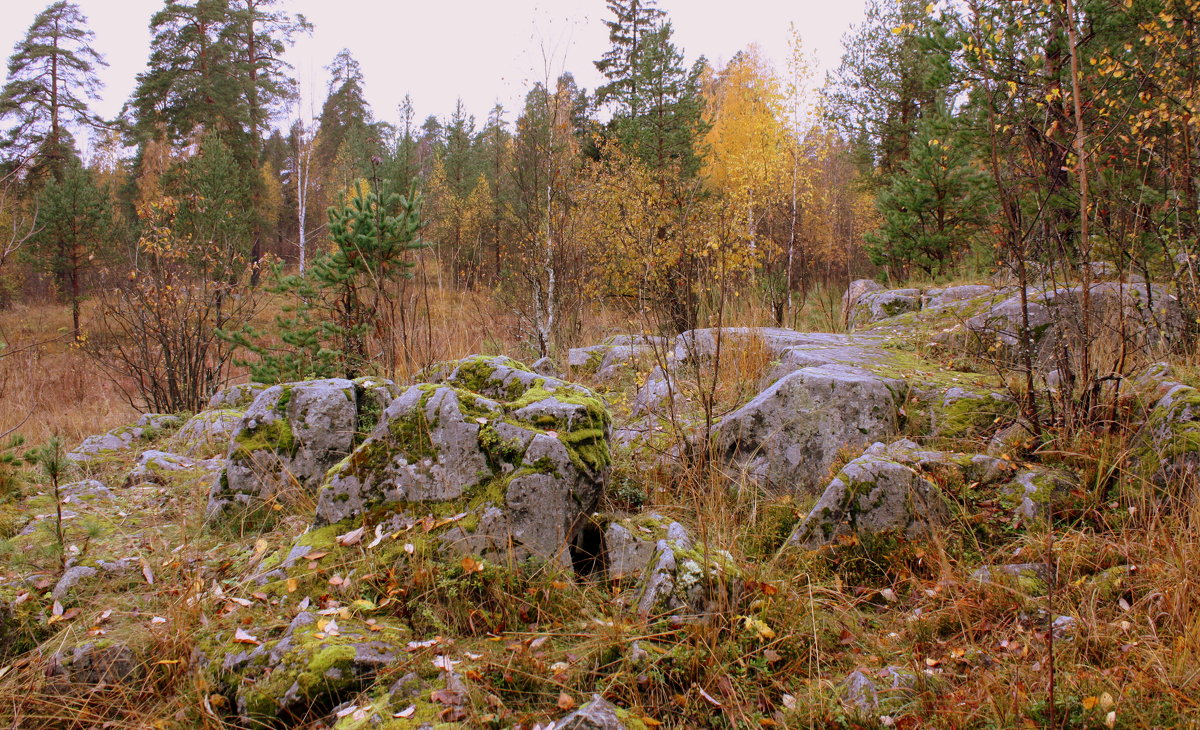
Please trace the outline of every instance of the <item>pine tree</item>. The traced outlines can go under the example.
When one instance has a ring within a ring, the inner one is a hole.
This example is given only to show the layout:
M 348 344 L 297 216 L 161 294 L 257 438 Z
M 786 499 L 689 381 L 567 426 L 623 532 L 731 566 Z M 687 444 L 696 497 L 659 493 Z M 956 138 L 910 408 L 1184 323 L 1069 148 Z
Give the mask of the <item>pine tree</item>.
M 640 115 L 639 79 L 637 71 L 646 35 L 652 32 L 661 22 L 666 14 L 655 6 L 655 0 L 609 0 L 607 7 L 615 17 L 604 22 L 609 29 L 610 48 L 594 66 L 608 79 L 608 83 L 598 88 L 596 92 L 596 101 L 600 104 L 613 102 L 620 113 L 633 117 Z
M 869 0 L 863 21 L 843 41 L 845 50 L 840 67 L 832 73 L 825 97 L 829 119 L 856 145 L 865 169 L 885 177 L 899 171 L 908 154 L 908 147 L 923 111 L 940 99 L 954 98 L 946 73 L 950 55 L 933 43 L 936 33 L 934 22 L 926 11 L 924 0 Z
M 94 266 L 102 252 L 111 224 L 111 202 L 105 192 L 97 186 L 91 173 L 82 167 L 77 158 L 71 158 L 57 178 L 50 179 L 39 195 L 39 229 L 33 240 L 36 266 L 53 275 L 60 293 L 71 305 L 73 337 L 77 341 L 81 341 L 80 306 L 83 296 L 83 279 L 87 270 Z
M 249 367 L 256 381 L 270 383 L 321 377 L 357 377 L 371 365 L 367 343 L 372 336 L 385 340 L 395 306 L 403 306 L 391 296 L 390 285 L 399 279 L 411 277 L 411 252 L 425 246 L 419 235 L 422 226 L 419 197 L 358 191 L 348 203 L 329 210 L 329 233 L 333 248 L 314 259 L 306 275 L 285 275 L 278 267 L 272 291 L 286 296 L 289 301 L 275 320 L 275 330 L 285 346 L 266 345 L 264 333 L 249 326 L 222 334 L 226 339 L 258 356 L 256 360 L 238 362 Z
M 63 0 L 52 4 L 38 14 L 9 59 L 7 81 L 0 93 L 0 119 L 12 118 L 14 124 L 0 144 L 0 149 L 19 156 L 25 147 L 31 147 L 52 174 L 69 165 L 73 143 L 67 127 L 74 125 L 85 127 L 100 127 L 104 124 L 89 108 L 89 101 L 98 100 L 101 84 L 95 72 L 107 63 L 91 45 L 94 35 L 87 27 L 87 20 L 76 4 Z
M 619 114 L 613 119 L 618 140 L 652 170 L 658 173 L 694 177 L 700 168 L 700 157 L 697 151 L 697 140 L 704 134 L 703 103 L 699 81 L 704 65 L 702 58 L 689 68 L 684 65 L 683 55 L 671 40 L 673 30 L 670 23 L 666 22 L 646 34 L 634 70 L 631 109 L 637 109 L 639 113 Z
M 986 174 L 975 165 L 968 146 L 953 127 L 954 121 L 947 113 L 937 111 L 918 121 L 908 157 L 899 171 L 889 177 L 887 185 L 878 195 L 877 206 L 884 220 L 880 229 L 867 237 L 869 252 L 874 263 L 889 266 L 898 273 L 913 265 L 930 275 L 940 275 L 957 255 L 969 248 L 969 244 L 994 211 Z
M 372 157 L 382 156 L 381 142 L 374 126 L 373 114 L 365 98 L 361 67 L 348 50 L 342 49 L 327 68 L 330 73 L 329 92 L 320 114 L 315 156 L 325 184 L 325 201 L 331 205 L 335 202 L 337 191 L 347 189 L 357 181 L 369 176 Z

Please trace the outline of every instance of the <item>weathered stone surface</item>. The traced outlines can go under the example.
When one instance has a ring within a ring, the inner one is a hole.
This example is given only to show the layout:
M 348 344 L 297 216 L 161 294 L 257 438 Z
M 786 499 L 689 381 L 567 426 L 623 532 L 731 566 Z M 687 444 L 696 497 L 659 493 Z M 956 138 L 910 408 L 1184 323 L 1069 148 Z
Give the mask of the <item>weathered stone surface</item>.
M 812 549 L 829 544 L 842 534 L 870 535 L 893 534 L 909 539 L 927 535 L 944 520 L 948 512 L 947 504 L 935 485 L 912 468 L 882 456 L 866 454 L 848 463 L 829 485 L 807 516 L 789 539 L 789 543 Z
M 634 587 L 627 598 L 644 618 L 674 613 L 701 614 L 708 612 L 713 600 L 736 579 L 737 573 L 732 557 L 728 552 L 709 546 L 695 544 L 683 525 L 656 514 L 652 513 L 610 522 L 604 530 L 604 562 L 609 579 Z
M 51 677 L 50 686 L 59 691 L 92 691 L 98 688 L 116 686 L 134 679 L 141 674 L 141 664 L 132 650 L 124 644 L 108 641 L 97 641 L 82 644 L 71 649 L 58 652 L 52 658 L 48 673 Z
M 251 405 L 261 391 L 265 390 L 268 386 L 259 382 L 232 385 L 218 391 L 211 396 L 208 405 L 208 409 L 223 410 L 221 409 L 244 410 Z
M 859 296 L 854 306 L 850 311 L 849 324 L 853 329 L 875 322 L 903 314 L 920 310 L 922 302 L 920 289 L 896 289 L 867 292 Z
M 1155 363 L 1132 379 L 1136 396 L 1147 412 L 1141 435 L 1142 447 L 1135 455 L 1142 471 L 1157 487 L 1174 496 L 1185 495 L 1200 483 L 1200 390 L 1180 382 L 1167 363 Z
M 126 477 L 124 487 L 139 486 L 149 484 L 166 485 L 169 475 L 186 476 L 189 471 L 196 479 L 206 479 L 220 471 L 225 465 L 224 459 L 195 460 L 189 457 L 158 450 L 147 450 L 140 454 L 133 468 Z
M 115 498 L 114 493 L 100 481 L 92 479 L 62 485 L 59 490 L 65 504 L 99 500 L 111 500 Z
M 183 454 L 203 457 L 219 455 L 223 456 L 228 452 L 230 443 L 240 427 L 245 415 L 244 411 L 227 408 L 203 411 L 188 419 L 175 435 L 173 440 Z
M 992 296 L 996 291 L 994 287 L 987 285 L 959 285 L 942 288 L 927 289 L 922 296 L 922 309 L 939 308 L 958 302 Z
M 1088 307 L 1092 338 L 1124 337 L 1133 350 L 1169 345 L 1177 338 L 1182 326 L 1182 313 L 1177 299 L 1158 284 L 1102 282 L 1091 285 L 1088 297 Z M 1082 285 L 1045 290 L 1031 288 L 1027 294 L 1032 355 L 1039 366 L 1047 370 L 1054 368 L 1062 348 L 1079 348 L 1079 333 L 1084 317 L 1084 290 Z M 1019 292 L 967 320 L 965 329 L 978 340 L 976 346 L 982 350 L 995 351 L 1008 361 L 1016 362 L 1019 358 L 1022 327 L 1022 306 Z
M 182 419 L 177 416 L 168 414 L 143 414 L 134 424 L 117 428 L 105 433 L 87 437 L 77 448 L 66 454 L 68 459 L 76 463 L 86 463 L 102 458 L 116 456 L 135 447 L 139 441 L 156 436 L 163 432 L 181 425 Z
M 371 431 L 395 389 L 389 380 L 364 378 L 359 380 L 327 379 L 275 385 L 260 392 L 246 412 L 229 446 L 227 469 L 213 485 L 207 512 L 211 520 L 231 510 L 260 504 L 280 490 L 297 488 L 314 492 L 329 469 L 350 454 L 360 433 Z
M 614 366 L 623 363 L 628 363 L 653 353 L 655 347 L 662 349 L 668 348 L 668 344 L 665 338 L 651 335 L 615 335 L 607 338 L 599 344 L 580 348 L 573 348 L 568 351 L 568 366 L 572 372 L 589 373 L 599 373 L 608 370 L 605 377 L 610 377 L 615 374 Z
M 540 375 L 557 378 L 563 378 L 562 373 L 554 361 L 549 357 L 543 357 L 533 362 L 530 366 L 532 370 Z
M 220 666 L 209 665 L 208 669 L 217 685 L 228 687 L 240 717 L 255 725 L 293 722 L 317 706 L 330 707 L 352 697 L 372 682 L 381 670 L 397 662 L 400 650 L 409 634 L 385 621 L 379 621 L 372 628 L 356 619 L 345 616 L 322 620 L 310 613 L 300 612 L 277 640 L 264 636 L 261 645 L 223 652 Z
M 869 279 L 860 279 L 851 282 L 846 291 L 842 297 L 842 308 L 843 318 L 848 321 L 851 315 L 852 310 L 858 303 L 861 297 L 868 293 L 883 290 L 885 287 L 873 280 Z
M 81 565 L 68 568 L 59 579 L 52 591 L 52 597 L 57 601 L 65 601 L 69 596 L 72 590 L 83 581 L 95 576 L 99 571 L 95 568 Z
M 623 712 L 613 705 L 597 695 L 593 695 L 591 700 L 570 714 L 551 725 L 547 730 L 626 730 L 630 727 L 622 719 Z
M 777 490 L 799 492 L 815 490 L 826 477 L 838 451 L 844 448 L 862 448 L 875 441 L 894 435 L 898 427 L 897 402 L 903 402 L 908 386 L 901 381 L 878 376 L 868 370 L 844 365 L 824 365 L 802 368 L 783 377 L 744 406 L 725 417 L 717 426 L 718 445 L 728 458 L 745 469 L 755 478 Z
M 441 536 L 446 545 L 471 554 L 514 551 L 567 562 L 566 545 L 599 498 L 608 475 L 610 419 L 603 402 L 583 387 L 536 374 L 509 358 L 473 357 L 437 368 L 427 374 L 433 382 L 411 387 L 387 407 L 380 424 L 356 450 L 329 473 L 318 495 L 317 523 L 331 524 L 381 508 L 418 517 L 431 513 L 472 515 Z
M 916 687 L 917 679 L 914 672 L 890 665 L 878 671 L 856 670 L 846 677 L 841 687 L 843 702 L 863 713 L 875 713 L 903 703 L 911 692 Z

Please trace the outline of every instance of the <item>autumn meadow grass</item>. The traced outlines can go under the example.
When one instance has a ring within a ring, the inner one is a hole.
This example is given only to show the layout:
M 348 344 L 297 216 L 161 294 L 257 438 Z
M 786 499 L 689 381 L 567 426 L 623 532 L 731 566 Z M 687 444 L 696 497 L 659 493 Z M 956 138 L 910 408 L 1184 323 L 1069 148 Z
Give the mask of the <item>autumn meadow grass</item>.
M 1195 727 L 1200 713 L 1200 507 L 1195 500 L 1164 503 L 1128 463 L 1141 415 L 1130 409 L 1111 433 L 1054 433 L 1039 454 L 1011 454 L 1012 460 L 1051 460 L 1081 474 L 1079 508 L 1046 521 L 1015 525 L 1009 512 L 984 505 L 955 529 L 926 542 L 880 551 L 849 541 L 818 553 L 785 549 L 784 543 L 812 498 L 765 494 L 715 457 L 681 448 L 618 458 L 616 480 L 632 488 L 611 493 L 603 509 L 630 507 L 627 494 L 637 494 L 640 505 L 688 525 L 698 543 L 730 553 L 739 579 L 711 587 L 712 615 L 703 623 L 635 618 L 608 582 L 544 567 L 415 564 L 402 576 L 361 546 L 314 570 L 334 598 L 364 581 L 400 605 L 421 606 L 430 625 L 453 628 L 432 646 L 411 651 L 382 681 L 425 670 L 441 651 L 477 657 L 461 668 L 470 681 L 463 712 L 470 726 L 533 728 L 600 693 L 617 699 L 648 726 L 745 728 L 1044 727 L 1083 728 Z M 15 728 L 227 728 L 222 697 L 198 670 L 198 636 L 219 627 L 263 631 L 287 624 L 257 592 L 253 568 L 266 553 L 287 549 L 307 526 L 313 505 L 282 501 L 264 532 L 208 529 L 202 524 L 207 485 L 180 484 L 173 505 L 146 507 L 154 522 L 113 522 L 143 570 L 86 588 L 71 609 L 80 611 L 52 644 L 15 657 L 0 669 L 0 714 Z M 69 442 L 132 420 L 136 412 L 83 352 L 62 338 L 66 309 L 45 305 L 9 309 L 0 320 L 13 351 L 23 342 L 45 344 L 1 358 L 4 430 L 16 426 L 34 444 L 57 432 Z M 515 314 L 487 295 L 431 293 L 423 359 L 439 360 L 485 351 L 529 359 Z M 80 694 L 55 692 L 46 670 L 55 646 L 106 638 L 137 647 L 136 679 Z M 685 400 L 710 381 L 715 417 L 751 398 L 771 364 L 768 349 L 753 341 L 730 350 L 719 371 L 681 380 Z M 882 690 L 883 705 L 869 714 L 844 703 L 844 679 L 857 669 L 877 678 L 894 666 L 915 677 L 906 690 Z M 1044 563 L 1054 565 L 1046 594 L 1032 594 L 973 576 L 979 564 Z M 638 328 L 635 319 L 604 311 L 582 321 L 575 345 Z M 832 291 L 817 292 L 796 320 L 800 328 L 835 330 L 839 317 Z M 768 311 L 738 304 L 725 324 L 770 325 Z M 950 533 L 967 533 L 983 522 L 1000 537 L 987 544 L 957 544 Z M 27 574 L 50 576 L 51 554 L 14 557 Z M 98 466 L 87 475 L 119 484 L 118 466 Z M 72 523 L 67 541 L 87 549 L 87 526 Z M 278 303 L 269 301 L 259 317 L 266 324 Z M 1051 654 L 1053 650 L 1054 710 L 1050 711 Z M 297 727 L 321 727 L 315 718 L 302 718 Z M 625 407 L 618 392 L 609 392 L 616 409 Z

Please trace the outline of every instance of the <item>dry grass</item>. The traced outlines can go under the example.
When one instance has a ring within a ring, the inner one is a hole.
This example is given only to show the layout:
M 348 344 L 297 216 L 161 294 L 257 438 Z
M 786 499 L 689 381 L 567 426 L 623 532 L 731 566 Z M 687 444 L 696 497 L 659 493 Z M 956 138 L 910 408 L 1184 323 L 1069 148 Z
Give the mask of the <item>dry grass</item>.
M 847 542 L 822 553 L 780 549 L 807 506 L 806 498 L 764 496 L 739 475 L 702 460 L 662 468 L 644 453 L 624 468 L 654 510 L 685 523 L 705 549 L 729 551 L 739 575 L 713 586 L 714 612 L 706 621 L 640 620 L 617 602 L 613 587 L 602 579 L 577 580 L 550 569 L 526 572 L 495 565 L 476 575 L 435 562 L 411 564 L 403 573 L 360 547 L 311 570 L 313 582 L 353 574 L 364 597 L 403 591 L 404 605 L 420 606 L 455 634 L 445 636 L 456 655 L 479 655 L 461 668 L 471 679 L 466 705 L 472 727 L 527 725 L 559 716 L 562 695 L 581 703 L 596 691 L 672 727 L 1049 727 L 1049 621 L 1062 614 L 1075 620 L 1071 632 L 1055 641 L 1056 727 L 1110 727 L 1141 727 L 1197 727 L 1200 700 L 1200 508 L 1194 500 L 1165 505 L 1129 466 L 1137 417 L 1126 413 L 1127 422 L 1109 434 L 1056 433 L 1039 456 L 1082 475 L 1077 506 L 1056 514 L 1052 545 L 1057 578 L 1052 596 L 971 579 L 980 564 L 1039 562 L 1047 558 L 1046 524 L 1011 529 L 1008 513 L 982 508 L 961 515 L 962 523 L 934 541 L 873 546 Z M 80 615 L 54 641 L 0 668 L 0 714 L 11 727 L 222 728 L 213 688 L 195 663 L 198 635 L 230 635 L 236 625 L 275 631 L 286 619 L 283 609 L 252 597 L 259 588 L 250 578 L 261 555 L 289 548 L 311 514 L 311 504 L 281 503 L 275 521 L 262 532 L 211 531 L 200 525 L 206 489 L 174 484 L 127 522 L 112 521 L 109 538 L 154 568 L 155 580 L 107 581 L 80 595 Z M 59 342 L 0 359 L 6 420 L 15 425 L 24 409 L 35 413 L 21 429 L 35 442 L 58 430 L 69 441 L 131 420 L 118 392 L 78 350 Z M 516 317 L 487 295 L 432 292 L 424 359 L 448 359 L 483 351 L 529 358 Z M 139 648 L 139 679 L 121 687 L 64 696 L 48 685 L 45 669 L 52 651 L 97 629 Z M 864 714 L 842 702 L 842 681 L 854 669 L 877 672 L 892 665 L 915 676 L 913 689 L 876 713 Z M 730 352 L 715 380 L 714 405 L 721 412 L 751 396 L 771 361 L 766 346 L 753 342 Z M 45 340 L 67 321 L 62 307 L 10 309 L 0 319 L 10 342 Z M 638 328 L 613 312 L 586 318 L 571 345 Z M 53 570 L 55 555 L 9 555 L 10 577 Z M 436 649 L 411 653 L 387 672 L 385 683 L 409 671 L 427 672 Z M 809 326 L 837 329 L 826 302 L 817 301 L 798 318 Z M 770 324 L 769 312 L 740 303 L 729 324 Z M 93 475 L 117 483 L 125 465 L 110 465 Z M 86 529 L 75 522 L 67 542 L 86 545 Z M 953 539 L 984 526 L 988 542 Z M 635 662 L 627 649 L 637 641 L 649 657 Z M 214 586 L 252 606 L 215 597 Z

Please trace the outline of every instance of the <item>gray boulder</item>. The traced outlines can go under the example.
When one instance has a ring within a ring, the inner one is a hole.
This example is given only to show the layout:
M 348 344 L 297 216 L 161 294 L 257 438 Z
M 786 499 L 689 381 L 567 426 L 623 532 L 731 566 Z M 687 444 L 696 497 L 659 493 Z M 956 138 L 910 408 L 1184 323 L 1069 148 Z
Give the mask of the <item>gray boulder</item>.
M 865 369 L 844 365 L 824 365 L 802 368 L 783 377 L 742 407 L 722 419 L 717 426 L 717 444 L 728 458 L 761 482 L 779 491 L 802 492 L 815 490 L 826 477 L 838 451 L 844 448 L 858 449 L 895 434 L 898 428 L 897 404 L 905 399 L 908 387 L 904 382 L 879 376 Z
M 910 312 L 920 311 L 922 304 L 921 290 L 916 289 L 897 289 L 866 292 L 858 297 L 849 314 L 848 323 L 852 329 Z
M 216 410 L 208 410 L 200 412 L 186 421 L 175 435 L 173 440 L 183 454 L 202 457 L 224 455 L 228 452 L 230 443 L 240 428 L 245 415 L 244 411 L 227 408 L 221 408 Z
M 582 706 L 575 711 L 551 725 L 547 730 L 626 730 L 630 726 L 621 718 L 627 714 L 597 695 L 593 695 L 592 700 Z
M 911 467 L 882 456 L 866 454 L 848 463 L 831 482 L 809 513 L 789 539 L 789 543 L 812 549 L 833 543 L 840 535 L 852 534 L 863 536 L 894 534 L 910 539 L 928 535 L 948 516 L 948 506 L 937 487 Z
M 1087 305 L 1092 339 L 1124 337 L 1132 350 L 1145 350 L 1174 343 L 1182 332 L 1183 315 L 1177 298 L 1157 284 L 1102 282 L 1091 285 Z M 1046 370 L 1054 369 L 1064 348 L 1071 350 L 1079 348 L 1085 303 L 1082 285 L 1045 290 L 1030 288 L 1026 294 L 1032 354 L 1037 365 Z M 1006 360 L 1015 362 L 1020 358 L 1022 323 L 1021 299 L 1019 292 L 965 321 L 965 330 L 976 339 L 974 345 L 979 351 L 995 351 Z
M 104 433 L 87 437 L 78 447 L 66 454 L 67 459 L 75 463 L 85 463 L 120 455 L 134 448 L 139 442 L 151 439 L 182 424 L 182 419 L 176 415 L 151 413 L 142 415 L 134 424 L 117 428 Z
M 210 493 L 207 511 L 208 519 L 216 519 L 230 511 L 260 504 L 282 490 L 297 489 L 314 493 L 328 470 L 350 454 L 362 433 L 372 430 L 394 391 L 394 385 L 388 381 L 373 379 L 327 379 L 275 385 L 260 392 L 246 412 L 229 446 L 226 469 L 215 482 Z
M 604 531 L 604 564 L 609 579 L 632 588 L 625 598 L 644 618 L 671 614 L 702 614 L 709 611 L 713 602 L 721 595 L 728 595 L 728 588 L 739 573 L 730 554 L 715 547 L 694 543 L 688 531 L 680 524 L 653 513 L 609 522 Z
M 147 450 L 140 454 L 134 466 L 127 475 L 124 483 L 125 487 L 140 486 L 150 484 L 164 486 L 168 484 L 170 479 L 208 479 L 225 467 L 224 460 L 220 459 L 198 460 L 189 457 L 158 450 Z
M 222 409 L 243 410 L 250 406 L 261 391 L 265 390 L 268 386 L 259 382 L 232 385 L 218 391 L 211 396 L 208 405 L 208 409 Z
M 871 292 L 879 291 L 885 289 L 882 285 L 875 281 L 870 279 L 859 279 L 850 283 L 846 291 L 842 297 L 842 307 L 843 317 L 848 321 L 853 309 L 858 303 L 862 296 Z
M 382 509 L 416 518 L 433 513 L 441 515 L 470 514 L 441 536 L 444 545 L 463 552 L 481 554 L 513 550 L 519 555 L 532 554 L 565 562 L 570 561 L 566 548 L 586 516 L 595 507 L 608 477 L 610 417 L 602 401 L 584 387 L 539 375 L 507 357 L 475 357 L 442 366 L 426 374 L 434 381 L 410 388 L 386 408 L 381 421 L 367 439 L 329 473 L 319 491 L 316 519 L 323 526 Z

